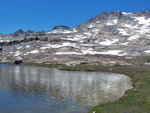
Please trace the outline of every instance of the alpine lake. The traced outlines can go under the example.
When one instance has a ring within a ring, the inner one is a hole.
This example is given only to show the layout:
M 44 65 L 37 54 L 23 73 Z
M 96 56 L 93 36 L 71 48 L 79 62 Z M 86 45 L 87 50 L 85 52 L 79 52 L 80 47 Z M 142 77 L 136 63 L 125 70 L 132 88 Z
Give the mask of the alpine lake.
M 97 105 L 117 100 L 124 95 L 125 91 L 132 88 L 132 84 L 131 79 L 127 76 L 123 74 L 110 73 L 104 72 L 96 72 L 74 71 L 64 71 L 54 68 L 35 66 L 12 65 L 0 64 L 0 111 L 3 113 L 87 113 L 93 107 Z

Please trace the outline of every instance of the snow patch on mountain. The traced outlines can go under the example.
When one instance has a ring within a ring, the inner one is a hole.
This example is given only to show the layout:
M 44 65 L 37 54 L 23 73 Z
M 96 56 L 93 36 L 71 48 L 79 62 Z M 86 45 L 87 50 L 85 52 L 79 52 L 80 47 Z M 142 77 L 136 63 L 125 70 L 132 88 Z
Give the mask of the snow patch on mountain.
M 87 27 L 89 28 L 93 28 L 94 26 L 95 25 L 91 24 Z
M 139 22 L 138 23 L 139 25 L 143 25 L 139 27 L 138 31 L 141 35 L 142 34 L 150 33 L 150 18 L 140 17 L 134 17 L 135 20 Z
M 106 24 L 106 25 L 110 26 L 108 25 L 116 25 L 118 23 L 118 19 L 113 19 L 115 20 L 108 20 Z
M 140 37 L 137 35 L 134 36 L 131 36 L 127 39 L 130 41 L 134 40 Z
M 128 45 L 129 42 L 123 42 L 125 43 L 121 43 L 120 45 Z
M 76 33 L 78 31 L 74 28 L 72 29 L 66 30 L 62 29 L 58 29 L 52 30 L 46 33 L 47 34 L 67 34 Z
M 120 29 L 118 29 L 120 34 L 126 36 L 127 35 L 131 35 L 124 29 L 118 28 Z
M 0 42 L 10 42 L 10 40 L 4 39 L 6 40 L 1 39 Z
M 123 15 L 132 15 L 133 13 L 122 12 Z
M 98 54 L 100 54 L 100 52 L 95 51 L 91 48 L 87 48 L 89 49 L 83 49 L 81 50 L 83 54 L 84 55 L 89 54 L 93 55 Z
M 102 45 L 110 46 L 111 45 L 117 42 L 118 41 L 120 40 L 118 39 L 109 40 L 105 39 L 105 41 L 99 43 Z
M 99 52 L 101 53 L 99 54 L 110 55 L 123 56 L 128 55 L 126 53 L 122 53 L 121 54 L 122 50 L 108 50 L 110 51 Z
M 77 34 L 73 36 L 72 36 L 69 38 L 66 39 L 72 41 L 82 42 L 84 38 L 85 39 L 88 37 L 90 37 L 82 34 Z
M 39 50 L 32 50 L 34 51 L 30 51 L 29 53 L 34 54 L 39 53 Z
M 133 17 L 139 22 L 137 23 L 142 24 L 148 26 L 150 23 L 150 18 L 140 17 Z
M 102 55 L 111 55 L 120 56 L 124 56 L 128 54 L 122 52 L 122 50 L 110 50 L 101 52 L 95 51 L 90 48 L 89 49 L 85 49 L 81 50 L 83 52 L 67 52 L 69 51 L 65 52 L 57 52 L 54 54 L 61 55 L 69 55 L 73 54 L 80 55 L 89 55 L 87 54 L 94 55 L 99 55 L 97 54 Z
M 92 34 L 88 32 L 84 32 L 84 34 L 88 36 L 92 36 Z
M 16 51 L 14 55 L 16 57 L 20 55 L 22 53 L 20 51 Z
M 82 55 L 82 53 L 74 52 L 57 52 L 54 54 L 59 55 L 74 55 L 72 54 L 78 55 Z
M 125 24 L 126 25 L 122 25 L 127 28 L 134 29 L 138 28 L 138 26 L 137 25 Z
M 30 48 L 31 46 L 30 45 L 26 45 L 26 48 Z
M 76 47 L 76 44 L 74 43 L 64 42 L 66 43 L 62 43 L 61 45 L 56 44 L 54 45 L 48 44 L 40 48 L 41 50 L 53 48 L 54 49 L 55 48 L 59 48 L 68 46 L 72 47 Z
M 150 53 L 150 50 L 145 50 L 147 51 L 143 51 L 146 53 Z

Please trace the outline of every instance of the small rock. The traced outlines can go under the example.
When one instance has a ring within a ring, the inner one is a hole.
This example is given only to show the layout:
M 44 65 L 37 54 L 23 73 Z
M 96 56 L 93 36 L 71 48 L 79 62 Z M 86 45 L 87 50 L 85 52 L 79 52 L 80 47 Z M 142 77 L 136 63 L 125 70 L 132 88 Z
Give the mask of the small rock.
M 22 60 L 15 60 L 14 63 L 15 64 L 17 65 L 23 63 Z

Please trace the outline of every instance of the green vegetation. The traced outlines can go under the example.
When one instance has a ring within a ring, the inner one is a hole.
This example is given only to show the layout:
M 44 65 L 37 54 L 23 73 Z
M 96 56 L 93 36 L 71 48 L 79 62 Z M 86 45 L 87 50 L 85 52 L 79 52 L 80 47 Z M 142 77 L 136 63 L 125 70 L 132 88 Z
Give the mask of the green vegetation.
M 68 67 L 64 64 L 46 64 L 42 63 L 44 64 L 34 63 L 30 62 L 32 63 L 23 63 L 22 65 L 35 66 L 48 67 L 54 68 L 58 68 L 58 69 L 62 67 Z
M 149 59 L 148 57 L 146 62 L 150 63 L 150 57 Z
M 107 103 L 99 105 L 91 109 L 92 110 L 88 113 L 94 113 L 92 112 L 96 111 L 96 113 L 150 113 L 150 67 L 146 66 L 118 66 L 114 67 L 108 67 L 102 68 L 102 71 L 107 71 L 114 72 L 123 73 L 129 76 L 133 79 L 134 88 L 126 92 L 125 95 L 118 100 L 114 102 Z

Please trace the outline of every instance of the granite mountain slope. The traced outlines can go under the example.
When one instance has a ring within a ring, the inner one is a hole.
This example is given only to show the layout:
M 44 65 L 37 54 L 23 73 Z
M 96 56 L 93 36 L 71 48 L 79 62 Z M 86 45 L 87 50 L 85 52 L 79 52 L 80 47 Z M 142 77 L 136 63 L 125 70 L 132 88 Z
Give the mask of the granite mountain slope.
M 19 30 L 14 33 L 10 34 L 0 34 L 1 55 L 0 57 L 3 62 L 9 61 L 13 61 L 17 59 L 21 59 L 27 62 L 40 62 L 63 63 L 71 63 L 84 61 L 88 62 L 92 62 L 100 64 L 109 64 L 113 63 L 126 64 L 131 64 L 126 59 L 134 57 L 150 56 L 150 11 L 134 13 L 127 13 L 119 11 L 109 12 L 111 13 L 104 12 L 99 15 L 80 25 L 74 28 L 70 28 L 63 25 L 59 26 L 55 26 L 51 31 L 46 31 L 36 32 L 29 30 L 26 32 Z M 124 58 L 126 60 L 120 60 L 120 58 Z

